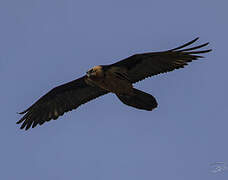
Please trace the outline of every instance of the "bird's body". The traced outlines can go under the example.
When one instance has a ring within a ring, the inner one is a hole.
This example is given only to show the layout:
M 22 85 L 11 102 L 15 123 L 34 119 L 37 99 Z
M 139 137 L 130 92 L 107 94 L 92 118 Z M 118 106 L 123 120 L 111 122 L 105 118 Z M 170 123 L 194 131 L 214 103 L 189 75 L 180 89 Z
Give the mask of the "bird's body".
M 85 76 L 57 87 L 47 93 L 31 106 L 19 114 L 26 114 L 16 123 L 18 124 L 23 122 L 21 129 L 25 128 L 27 130 L 32 126 L 34 129 L 38 124 L 42 125 L 43 123 L 52 119 L 56 119 L 63 114 L 76 108 L 82 104 L 86 103 L 91 100 L 108 93 L 115 93 L 119 100 L 123 103 L 129 106 L 150 111 L 157 107 L 157 100 L 151 95 L 142 91 L 138 90 L 133 87 L 133 84 L 146 78 L 155 75 L 171 71 L 182 68 L 192 61 L 203 57 L 198 55 L 199 54 L 210 52 L 212 50 L 192 51 L 208 45 L 208 43 L 203 44 L 195 47 L 184 49 L 183 48 L 190 45 L 199 39 L 197 37 L 196 39 L 176 48 L 167 51 L 146 53 L 142 54 L 137 54 L 110 65 L 96 66 L 89 70 Z
M 95 67 L 91 69 L 96 72 L 95 73 L 94 76 L 87 76 L 86 79 L 86 83 L 93 85 L 95 85 L 103 89 L 116 94 L 126 94 L 130 95 L 133 94 L 133 87 L 132 83 L 128 80 L 127 75 L 126 69 L 123 68 L 113 67 L 106 69 L 101 66 L 95 66 Z

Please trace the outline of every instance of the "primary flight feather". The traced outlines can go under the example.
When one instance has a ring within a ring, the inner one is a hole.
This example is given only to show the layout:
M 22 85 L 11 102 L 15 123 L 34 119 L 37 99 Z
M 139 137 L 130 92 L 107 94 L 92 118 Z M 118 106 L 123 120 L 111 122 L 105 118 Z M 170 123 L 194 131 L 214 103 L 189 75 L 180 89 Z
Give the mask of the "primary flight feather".
M 165 51 L 136 54 L 113 64 L 109 65 L 102 65 L 96 66 L 89 70 L 86 75 L 75 80 L 54 88 L 42 97 L 27 109 L 19 114 L 25 114 L 17 123 L 18 124 L 22 123 L 20 129 L 26 129 L 33 128 L 46 122 L 57 118 L 67 112 L 77 108 L 78 106 L 105 94 L 109 93 L 113 93 L 125 104 L 136 108 L 150 111 L 157 107 L 157 103 L 155 98 L 149 94 L 134 88 L 132 84 L 154 75 L 175 70 L 176 69 L 182 68 L 192 61 L 204 57 L 199 55 L 200 54 L 206 53 L 211 51 L 211 49 L 205 50 L 197 50 L 208 45 L 210 43 L 206 43 L 195 47 L 185 48 L 199 39 L 197 38 L 183 45 L 173 49 Z

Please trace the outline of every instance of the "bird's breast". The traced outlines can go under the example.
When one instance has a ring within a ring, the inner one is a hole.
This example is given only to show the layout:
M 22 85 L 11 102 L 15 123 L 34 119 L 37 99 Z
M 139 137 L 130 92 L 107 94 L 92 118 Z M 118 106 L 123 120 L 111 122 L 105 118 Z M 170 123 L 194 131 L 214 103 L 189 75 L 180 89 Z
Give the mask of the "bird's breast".
M 133 87 L 131 82 L 127 80 L 128 79 L 123 77 L 127 75 L 123 73 L 125 72 L 122 72 L 118 70 L 118 72 L 114 70 L 116 69 L 111 69 L 105 73 L 105 76 L 98 78 L 88 79 L 90 82 L 100 87 L 101 88 L 114 93 L 117 94 L 132 94 L 133 92 Z

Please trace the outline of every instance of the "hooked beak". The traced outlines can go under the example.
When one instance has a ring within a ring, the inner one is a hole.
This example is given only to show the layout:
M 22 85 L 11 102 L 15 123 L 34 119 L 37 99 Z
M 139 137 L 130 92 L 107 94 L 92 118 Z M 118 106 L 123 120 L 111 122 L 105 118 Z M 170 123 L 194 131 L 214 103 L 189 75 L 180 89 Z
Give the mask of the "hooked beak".
M 91 75 L 89 71 L 87 71 L 86 74 L 87 77 L 90 77 Z

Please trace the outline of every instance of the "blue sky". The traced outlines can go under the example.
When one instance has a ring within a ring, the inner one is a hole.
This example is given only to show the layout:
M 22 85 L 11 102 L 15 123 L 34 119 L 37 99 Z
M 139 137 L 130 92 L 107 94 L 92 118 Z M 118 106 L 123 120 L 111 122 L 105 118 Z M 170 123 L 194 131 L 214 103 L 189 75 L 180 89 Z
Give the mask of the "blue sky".
M 228 162 L 227 128 L 228 124 L 227 113 L 228 86 L 227 81 L 227 34 L 228 30 L 226 1 L 209 1 L 203 0 L 181 1 L 177 0 L 167 1 L 154 1 L 142 0 L 138 1 L 124 0 L 107 1 L 99 0 L 94 1 L 82 0 L 75 1 L 71 0 L 60 1 L 56 0 L 1 0 L 0 5 L 0 39 L 1 121 L 0 132 L 1 142 L 0 159 L 1 179 L 41 180 L 61 179 L 73 180 L 77 179 L 84 180 L 90 179 L 101 180 L 142 180 L 161 179 L 190 180 L 194 179 L 223 180 L 228 179 L 228 171 L 220 173 L 210 173 L 210 164 L 219 161 Z M 158 108 L 152 112 L 140 111 L 124 105 L 113 95 L 109 94 L 84 105 L 56 120 L 26 132 L 21 130 L 15 123 L 20 117 L 16 112 L 22 111 L 47 92 L 54 87 L 82 76 L 91 67 L 98 64 L 108 64 L 137 53 L 170 49 L 200 36 L 199 43 L 210 42 L 209 48 L 213 49 L 212 53 L 206 54 L 206 58 L 192 63 L 186 68 L 151 78 L 136 84 L 136 87 L 154 95 L 159 103 Z

